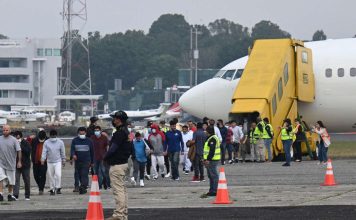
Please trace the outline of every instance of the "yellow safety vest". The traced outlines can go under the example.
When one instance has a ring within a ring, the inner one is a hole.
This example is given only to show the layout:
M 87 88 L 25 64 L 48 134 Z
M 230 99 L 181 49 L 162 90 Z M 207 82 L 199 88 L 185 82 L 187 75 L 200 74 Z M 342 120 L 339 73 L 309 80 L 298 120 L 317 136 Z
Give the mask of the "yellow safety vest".
M 169 129 L 168 127 L 164 127 L 163 129 L 162 127 L 162 131 L 165 133 L 170 130 Z
M 250 131 L 250 143 L 252 144 L 256 144 L 258 138 L 259 139 L 260 138 L 259 134 L 256 134 L 255 131 L 259 129 L 256 128 L 255 129 Z
M 265 129 L 265 125 L 263 121 L 262 121 L 258 123 L 256 127 L 254 132 L 256 137 L 257 136 L 259 137 L 257 138 L 262 138 L 263 136 L 264 131 Z M 258 128 L 258 125 L 261 124 L 263 128 L 263 129 L 261 132 Z
M 221 155 L 220 144 L 219 138 L 215 135 L 211 135 L 213 136 L 209 137 L 205 143 L 204 147 L 204 151 L 203 158 L 206 160 L 208 156 L 210 151 L 209 142 L 213 137 L 216 141 L 216 144 L 215 151 L 214 155 L 212 159 L 213 161 L 217 161 L 221 159 Z
M 289 140 L 293 139 L 293 132 L 291 132 L 288 134 L 287 130 L 284 128 L 282 128 L 281 133 L 281 140 Z
M 263 134 L 262 138 L 264 139 L 268 139 L 273 138 L 268 135 L 270 134 L 268 134 L 266 129 L 264 129 L 268 126 L 270 129 L 272 136 L 273 134 L 273 128 L 271 124 L 267 124 L 267 126 L 266 124 L 263 130 Z

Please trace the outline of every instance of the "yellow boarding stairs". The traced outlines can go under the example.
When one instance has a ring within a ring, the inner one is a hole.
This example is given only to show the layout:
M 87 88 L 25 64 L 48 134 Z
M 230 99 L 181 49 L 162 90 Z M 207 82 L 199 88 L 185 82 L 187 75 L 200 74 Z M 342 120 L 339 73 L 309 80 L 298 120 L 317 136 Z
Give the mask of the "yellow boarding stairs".
M 298 116 L 297 105 L 298 102 L 314 102 L 315 96 L 315 87 L 312 60 L 312 51 L 304 47 L 304 43 L 300 41 L 289 39 L 272 39 L 268 40 L 256 40 L 251 51 L 246 67 L 235 91 L 232 100 L 232 107 L 229 115 L 230 119 L 246 122 L 248 127 L 260 115 L 262 119 L 267 116 L 274 129 L 273 152 L 275 158 L 283 153 L 283 148 L 278 127 L 283 125 L 283 120 L 289 118 L 293 121 Z M 310 133 L 306 133 L 312 151 L 315 152 L 315 143 L 313 138 Z M 305 144 L 302 148 L 303 153 L 307 152 Z

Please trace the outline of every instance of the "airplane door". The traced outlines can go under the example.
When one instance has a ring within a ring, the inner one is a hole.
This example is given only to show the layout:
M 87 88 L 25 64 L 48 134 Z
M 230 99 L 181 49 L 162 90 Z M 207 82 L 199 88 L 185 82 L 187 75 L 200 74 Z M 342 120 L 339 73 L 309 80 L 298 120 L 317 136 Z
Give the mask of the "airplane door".
M 298 98 L 299 101 L 308 102 L 314 102 L 315 98 L 315 83 L 313 69 L 312 57 L 312 53 L 311 49 L 299 46 L 297 46 L 296 49 L 296 94 Z

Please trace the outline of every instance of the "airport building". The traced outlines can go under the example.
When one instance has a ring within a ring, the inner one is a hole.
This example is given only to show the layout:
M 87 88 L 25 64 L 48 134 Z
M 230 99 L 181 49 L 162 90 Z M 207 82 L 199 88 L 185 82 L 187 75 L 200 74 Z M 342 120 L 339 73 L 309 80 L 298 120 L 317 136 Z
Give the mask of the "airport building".
M 22 40 L 4 39 L 0 40 L 0 110 L 10 110 L 10 106 L 56 106 L 56 102 L 54 99 L 58 92 L 58 76 L 61 66 L 61 39 L 29 39 L 27 38 Z

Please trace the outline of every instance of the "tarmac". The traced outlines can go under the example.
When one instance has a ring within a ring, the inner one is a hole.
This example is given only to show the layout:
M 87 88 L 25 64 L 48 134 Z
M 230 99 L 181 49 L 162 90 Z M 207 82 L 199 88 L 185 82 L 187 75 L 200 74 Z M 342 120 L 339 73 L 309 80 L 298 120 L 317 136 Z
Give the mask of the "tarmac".
M 307 161 L 292 163 L 292 167 L 282 167 L 282 162 L 264 163 L 241 163 L 230 165 L 224 165 L 230 196 L 234 203 L 229 205 L 217 205 L 211 204 L 214 198 L 203 199 L 199 197 L 208 190 L 209 181 L 198 183 L 191 183 L 192 174 L 186 175 L 181 172 L 181 181 L 173 181 L 167 178 L 155 180 L 145 181 L 145 187 L 133 187 L 128 182 L 129 212 L 129 219 L 172 219 L 269 219 L 274 218 L 279 219 L 283 218 L 300 219 L 306 218 L 319 219 L 354 219 L 356 212 L 356 160 L 334 160 L 332 164 L 336 181 L 338 185 L 326 187 L 320 185 L 324 180 L 326 165 L 317 165 L 317 161 Z M 24 192 L 22 188 L 19 201 L 13 202 L 3 201 L 0 205 L 0 219 L 84 219 L 89 197 L 89 193 L 85 195 L 79 195 L 72 192 L 74 182 L 73 178 L 74 168 L 67 164 L 63 171 L 62 179 L 63 195 L 50 196 L 48 192 L 39 197 L 33 178 L 31 184 L 31 201 L 25 201 L 23 196 Z M 111 190 L 101 190 L 101 197 L 106 216 L 110 216 L 111 211 L 115 206 Z

